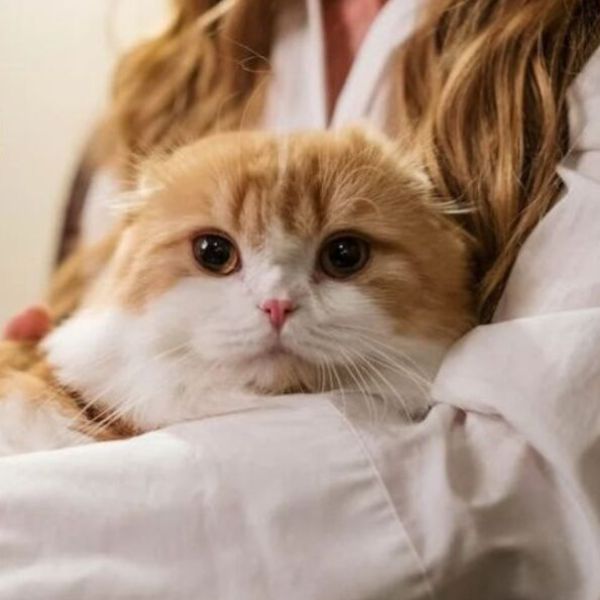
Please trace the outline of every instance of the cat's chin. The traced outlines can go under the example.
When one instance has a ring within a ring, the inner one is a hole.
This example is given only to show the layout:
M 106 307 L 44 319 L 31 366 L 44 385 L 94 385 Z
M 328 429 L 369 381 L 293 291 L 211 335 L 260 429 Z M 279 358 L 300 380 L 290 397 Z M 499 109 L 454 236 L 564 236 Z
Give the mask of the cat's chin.
M 149 349 L 152 337 L 140 319 L 118 310 L 84 310 L 77 313 L 53 332 L 45 341 L 43 346 L 49 363 L 61 383 L 78 392 L 86 401 L 94 404 L 108 415 L 118 414 L 139 429 L 148 430 L 185 421 L 260 405 L 260 395 L 277 395 L 294 391 L 314 391 L 316 387 L 316 368 L 289 352 L 272 347 L 253 357 L 235 359 L 229 357 L 221 363 L 204 361 L 192 352 L 185 354 Z
M 350 365 L 337 364 L 300 355 L 310 351 L 306 345 L 296 351 L 271 345 L 252 355 L 206 360 L 185 345 L 185 350 L 167 338 L 161 340 L 165 347 L 154 347 L 155 336 L 151 335 L 144 320 L 120 310 L 80 311 L 54 331 L 43 344 L 48 361 L 60 382 L 79 393 L 85 400 L 101 408 L 108 415 L 119 415 L 139 429 L 146 430 L 220 413 L 246 409 L 264 404 L 265 397 L 295 392 L 325 392 L 334 389 L 357 390 L 364 395 L 385 395 L 404 412 L 412 414 L 427 405 L 425 380 L 431 380 L 439 363 L 442 347 L 436 344 L 412 344 L 409 355 L 422 369 L 418 377 L 392 365 L 388 372 L 379 367 L 373 368 L 374 378 Z
M 245 388 L 255 393 L 273 395 L 302 392 L 316 392 L 319 388 L 319 376 L 318 367 L 303 359 L 284 347 L 274 347 L 252 357 L 244 359 L 237 364 L 237 370 L 245 372 L 246 376 Z

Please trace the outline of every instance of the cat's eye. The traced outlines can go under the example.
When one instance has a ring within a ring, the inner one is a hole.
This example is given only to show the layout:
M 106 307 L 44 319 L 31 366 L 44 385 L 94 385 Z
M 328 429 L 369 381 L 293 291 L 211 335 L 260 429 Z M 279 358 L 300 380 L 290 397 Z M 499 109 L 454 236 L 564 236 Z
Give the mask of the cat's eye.
M 239 253 L 231 240 L 224 235 L 219 233 L 208 233 L 197 236 L 192 242 L 192 247 L 195 260 L 202 268 L 212 273 L 225 276 L 230 274 L 239 269 L 240 263 Z
M 319 265 L 322 271 L 330 277 L 337 279 L 343 279 L 353 275 L 365 267 L 368 261 L 370 253 L 370 247 L 367 241 L 355 235 L 349 234 L 342 234 L 327 240 L 320 250 L 319 259 Z

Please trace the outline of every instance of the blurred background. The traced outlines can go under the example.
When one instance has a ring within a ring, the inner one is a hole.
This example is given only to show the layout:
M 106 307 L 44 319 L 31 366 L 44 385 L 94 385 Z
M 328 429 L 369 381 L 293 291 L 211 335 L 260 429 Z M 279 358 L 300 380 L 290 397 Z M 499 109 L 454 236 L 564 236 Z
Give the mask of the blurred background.
M 167 16 L 168 0 L 0 0 L 0 326 L 16 311 L 42 298 L 52 263 L 66 195 L 82 147 L 107 98 L 111 71 L 119 54 L 136 42 L 160 30 Z

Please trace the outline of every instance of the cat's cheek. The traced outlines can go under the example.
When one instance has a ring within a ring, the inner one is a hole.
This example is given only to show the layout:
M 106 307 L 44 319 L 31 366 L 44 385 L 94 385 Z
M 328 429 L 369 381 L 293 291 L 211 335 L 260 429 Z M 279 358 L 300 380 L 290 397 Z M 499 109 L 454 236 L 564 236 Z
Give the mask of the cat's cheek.
M 75 314 L 52 332 L 43 342 L 42 348 L 50 365 L 55 369 L 61 381 L 76 388 L 95 391 L 104 388 L 110 379 L 111 370 L 125 352 L 126 342 L 132 338 L 136 320 L 119 311 L 107 310 L 101 311 L 85 310 Z
M 239 329 L 248 327 L 249 321 L 243 286 L 232 278 L 209 277 L 183 279 L 162 297 L 146 308 L 145 319 L 149 326 L 156 334 L 156 339 L 164 339 L 168 336 L 180 344 L 187 342 L 201 360 L 213 360 L 222 357 L 219 348 L 228 343 L 228 338 Z

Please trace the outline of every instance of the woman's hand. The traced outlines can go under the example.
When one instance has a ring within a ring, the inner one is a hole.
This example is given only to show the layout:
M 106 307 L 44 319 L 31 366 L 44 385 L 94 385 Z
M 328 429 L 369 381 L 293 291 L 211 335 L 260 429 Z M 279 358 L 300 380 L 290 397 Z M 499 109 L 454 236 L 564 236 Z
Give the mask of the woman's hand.
M 4 332 L 4 337 L 9 340 L 23 342 L 36 342 L 43 338 L 50 330 L 52 323 L 47 308 L 40 306 L 32 306 L 17 315 L 10 320 L 6 326 Z

